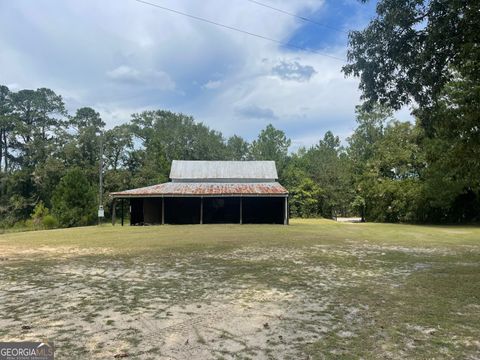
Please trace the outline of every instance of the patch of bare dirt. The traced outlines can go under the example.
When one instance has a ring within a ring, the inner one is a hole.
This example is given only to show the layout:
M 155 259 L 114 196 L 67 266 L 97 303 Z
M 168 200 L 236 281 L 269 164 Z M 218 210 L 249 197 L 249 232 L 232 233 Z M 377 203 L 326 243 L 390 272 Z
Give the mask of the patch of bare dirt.
M 76 358 L 66 354 L 77 354 L 78 358 L 107 359 L 124 354 L 139 359 L 208 359 L 213 358 L 236 359 L 240 356 L 262 359 L 297 358 L 306 356 L 302 349 L 332 333 L 347 342 L 356 337 L 356 329 L 362 326 L 369 306 L 357 303 L 354 307 L 339 295 L 342 290 L 368 284 L 373 287 L 386 285 L 399 286 L 411 273 L 428 268 L 428 263 L 406 264 L 387 268 L 377 261 L 387 251 L 414 251 L 408 248 L 359 245 L 342 247 L 308 246 L 297 248 L 269 248 L 247 247 L 232 251 L 173 256 L 169 258 L 140 257 L 127 260 L 101 256 L 111 254 L 110 249 L 82 249 L 66 247 L 45 247 L 29 250 L 7 249 L 5 256 L 19 261 L 31 258 L 27 263 L 10 262 L 0 274 L 0 340 L 5 341 L 39 339 L 55 340 L 59 358 Z M 363 266 L 351 266 L 342 262 L 350 257 Z M 38 268 L 34 258 L 48 261 Z M 416 252 L 429 254 L 432 250 L 419 248 Z M 93 261 L 81 256 L 98 255 Z M 429 330 L 412 328 L 421 332 Z

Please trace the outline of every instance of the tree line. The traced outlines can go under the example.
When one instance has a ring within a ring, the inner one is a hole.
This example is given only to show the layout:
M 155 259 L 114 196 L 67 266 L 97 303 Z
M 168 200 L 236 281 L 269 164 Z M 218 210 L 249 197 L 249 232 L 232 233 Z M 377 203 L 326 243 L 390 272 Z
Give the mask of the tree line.
M 438 0 L 400 1 L 380 0 L 376 7 L 376 16 L 365 29 L 349 32 L 348 64 L 342 68 L 345 74 L 359 78 L 364 112 L 379 106 L 397 110 L 404 106 L 410 106 L 417 120 L 414 128 L 382 128 L 382 135 L 387 137 L 406 136 L 411 140 L 396 149 L 397 153 L 376 160 L 382 162 L 394 156 L 413 154 L 414 158 L 399 165 L 390 177 L 393 181 L 382 181 L 381 187 L 388 191 L 383 200 L 378 196 L 384 192 L 365 194 L 368 212 L 374 219 L 380 216 L 370 202 L 372 197 L 377 196 L 377 202 L 387 202 L 391 213 L 398 213 L 398 209 L 402 208 L 410 221 L 433 222 L 452 222 L 478 220 L 480 216 L 479 196 L 480 182 L 480 30 L 480 2 L 473 0 Z M 365 192 L 365 187 L 380 181 L 373 171 L 357 183 Z M 385 147 L 375 148 L 377 158 L 381 156 Z M 379 172 L 383 175 L 390 170 L 379 167 Z
M 432 150 L 445 144 L 429 137 L 420 123 L 401 122 L 392 117 L 392 111 L 385 107 L 379 106 L 368 110 L 358 107 L 356 116 L 357 128 L 344 144 L 330 130 L 313 146 L 289 152 L 291 142 L 284 132 L 268 124 L 251 143 L 236 135 L 226 138 L 220 133 L 186 115 L 162 110 L 133 114 L 129 122 L 107 130 L 98 112 L 88 107 L 80 108 L 72 116 L 67 113 L 61 96 L 49 89 L 11 91 L 5 86 L 1 86 L 0 109 L 0 166 L 0 227 L 16 226 L 65 227 L 92 224 L 96 222 L 96 211 L 99 203 L 98 186 L 100 155 L 103 151 L 105 197 L 101 199 L 108 216 L 110 211 L 109 192 L 150 185 L 167 181 L 171 162 L 175 159 L 198 160 L 275 160 L 279 173 L 280 181 L 289 191 L 291 217 L 325 217 L 361 215 L 368 221 L 397 222 L 461 222 L 478 220 L 479 192 L 467 179 L 449 177 L 442 169 L 452 165 L 446 152 L 432 158 Z

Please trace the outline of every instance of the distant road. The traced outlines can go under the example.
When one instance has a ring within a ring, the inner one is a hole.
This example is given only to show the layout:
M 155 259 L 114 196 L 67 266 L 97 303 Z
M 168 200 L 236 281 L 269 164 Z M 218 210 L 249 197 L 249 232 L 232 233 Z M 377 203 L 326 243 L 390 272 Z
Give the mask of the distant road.
M 337 217 L 336 221 L 337 220 L 339 222 L 344 222 L 359 223 L 361 222 L 361 218 L 359 217 Z

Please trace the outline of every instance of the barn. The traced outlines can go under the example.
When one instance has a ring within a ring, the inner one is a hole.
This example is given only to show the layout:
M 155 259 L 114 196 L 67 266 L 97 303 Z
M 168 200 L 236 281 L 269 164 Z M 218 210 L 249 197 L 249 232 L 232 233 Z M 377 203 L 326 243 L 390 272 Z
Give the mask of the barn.
M 278 224 L 288 224 L 288 191 L 277 182 L 278 176 L 274 161 L 186 161 L 174 160 L 171 165 L 170 182 L 118 192 L 110 193 L 113 200 L 112 223 L 115 224 L 116 212 L 116 203 L 121 202 L 121 222 L 123 226 L 123 201 L 129 201 L 130 217 L 130 225 L 180 224 L 253 223 Z

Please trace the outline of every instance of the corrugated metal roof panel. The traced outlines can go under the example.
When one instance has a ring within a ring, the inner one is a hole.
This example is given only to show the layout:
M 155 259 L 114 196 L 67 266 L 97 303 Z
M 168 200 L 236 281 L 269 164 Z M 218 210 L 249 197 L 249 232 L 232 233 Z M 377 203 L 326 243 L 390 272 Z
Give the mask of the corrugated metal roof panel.
M 253 183 L 190 183 L 184 182 L 176 183 L 170 182 L 146 187 L 111 193 L 111 197 L 123 198 L 121 197 L 176 196 L 213 196 L 255 195 L 287 195 L 288 191 L 277 182 Z
M 173 181 L 178 180 L 226 180 L 230 179 L 235 180 L 274 180 L 278 179 L 276 167 L 274 161 L 189 161 L 173 160 L 171 168 L 170 177 Z

